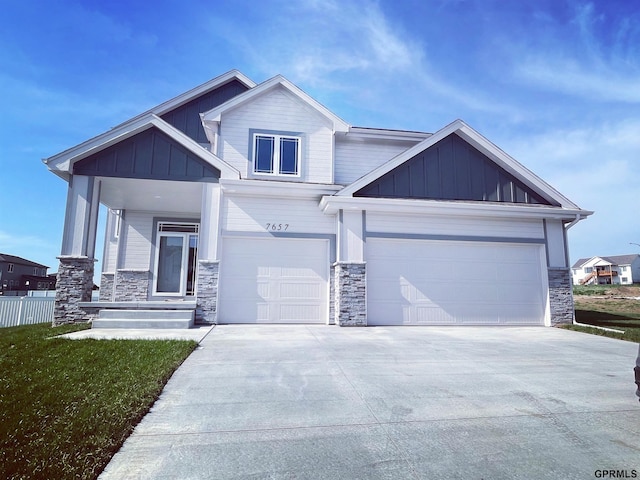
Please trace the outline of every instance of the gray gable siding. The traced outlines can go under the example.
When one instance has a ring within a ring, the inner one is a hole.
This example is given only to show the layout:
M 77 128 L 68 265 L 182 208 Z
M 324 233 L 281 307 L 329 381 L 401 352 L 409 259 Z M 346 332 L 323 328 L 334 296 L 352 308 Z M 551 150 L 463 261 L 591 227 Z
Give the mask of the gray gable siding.
M 216 182 L 220 175 L 220 171 L 192 153 L 155 127 L 153 127 L 105 149 L 78 162 L 73 166 L 73 174 L 96 176 L 127 178 L 138 178 L 164 180 L 199 181 Z
M 479 201 L 554 205 L 525 185 L 455 134 L 451 134 L 427 149 L 418 154 L 355 193 L 354 196 L 372 197 Z
M 206 93 L 162 115 L 161 118 L 194 140 L 199 143 L 207 143 L 208 141 L 201 123 L 200 114 L 208 111 L 249 89 L 238 80 L 234 80 L 212 91 Z

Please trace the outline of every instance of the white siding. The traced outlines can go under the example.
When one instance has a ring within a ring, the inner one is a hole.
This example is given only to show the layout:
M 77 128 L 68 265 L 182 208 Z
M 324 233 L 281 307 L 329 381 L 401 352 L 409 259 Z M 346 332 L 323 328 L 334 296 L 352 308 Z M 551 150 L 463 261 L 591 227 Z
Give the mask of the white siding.
M 544 232 L 542 220 L 525 220 L 490 218 L 456 217 L 449 218 L 441 216 L 397 215 L 374 213 L 368 213 L 366 217 L 366 232 L 445 235 L 526 238 L 544 239 Z
M 246 178 L 248 174 L 249 133 L 250 129 L 303 133 L 303 149 L 301 161 L 301 175 L 300 180 L 315 183 L 332 183 L 333 134 L 329 120 L 328 120 L 280 87 L 248 104 L 239 107 L 223 115 L 221 123 L 221 141 L 219 155 L 227 162 L 240 171 L 242 176 Z
M 565 245 L 564 240 L 564 228 L 561 221 L 551 220 L 546 220 L 546 226 L 547 242 L 549 265 L 551 267 L 566 267 Z
M 115 272 L 117 264 L 117 241 L 115 229 L 117 222 L 117 217 L 111 210 L 107 210 L 107 218 L 105 230 L 105 239 L 102 268 L 102 272 L 109 273 Z
M 413 141 L 384 141 L 380 140 L 376 141 L 369 139 L 349 137 L 337 137 L 335 147 L 335 184 L 348 185 L 419 142 Z
M 121 241 L 127 242 L 122 249 L 120 267 L 125 269 L 150 270 L 151 247 L 153 223 L 153 215 L 148 212 L 142 212 L 126 211 L 121 234 L 125 235 Z
M 322 214 L 318 206 L 318 200 L 312 200 L 289 198 L 281 198 L 234 196 L 226 195 L 223 200 L 223 230 L 234 232 L 267 232 L 267 224 L 276 225 L 279 231 L 289 233 L 313 233 L 328 234 L 335 233 L 335 217 Z

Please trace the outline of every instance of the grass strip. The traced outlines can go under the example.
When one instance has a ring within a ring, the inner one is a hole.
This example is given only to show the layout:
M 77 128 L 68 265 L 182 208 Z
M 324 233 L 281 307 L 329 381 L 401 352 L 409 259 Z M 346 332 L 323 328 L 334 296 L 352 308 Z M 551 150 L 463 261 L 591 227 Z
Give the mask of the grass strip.
M 57 478 L 95 479 L 155 401 L 172 374 L 197 345 L 195 341 L 165 340 L 71 340 L 52 337 L 87 327 L 81 326 L 68 326 L 53 328 L 45 324 L 0 329 L 0 479 Z

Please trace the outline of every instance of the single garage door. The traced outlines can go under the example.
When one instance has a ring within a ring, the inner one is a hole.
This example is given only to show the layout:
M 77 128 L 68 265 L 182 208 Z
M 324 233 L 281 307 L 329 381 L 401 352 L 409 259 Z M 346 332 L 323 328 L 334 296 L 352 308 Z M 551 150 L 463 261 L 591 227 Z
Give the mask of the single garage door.
M 223 241 L 223 252 L 220 266 L 218 323 L 327 323 L 328 319 L 329 264 L 328 255 L 328 241 L 316 239 L 260 238 L 225 237 Z
M 544 325 L 546 288 L 542 275 L 543 245 L 469 242 L 461 242 L 368 238 L 366 243 L 367 255 L 367 312 L 369 325 Z

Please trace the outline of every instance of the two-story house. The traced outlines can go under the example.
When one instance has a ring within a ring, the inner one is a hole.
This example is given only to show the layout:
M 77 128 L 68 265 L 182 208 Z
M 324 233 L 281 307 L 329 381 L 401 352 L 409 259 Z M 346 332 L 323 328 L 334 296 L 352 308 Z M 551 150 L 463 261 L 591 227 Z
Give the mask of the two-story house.
M 47 276 L 47 270 L 49 267 L 17 256 L 0 253 L 0 294 L 12 294 L 15 292 L 25 292 L 31 290 L 46 290 L 54 288 L 55 284 L 54 280 Z
M 433 133 L 353 127 L 280 75 L 258 84 L 233 70 L 45 161 L 48 168 L 69 183 L 58 285 L 56 323 L 85 319 L 90 308 L 193 308 L 200 323 L 316 323 L 346 325 L 548 325 L 573 321 L 567 229 L 593 212 L 584 211 L 459 119 Z M 108 207 L 99 304 L 89 304 L 99 203 Z
M 640 255 L 636 254 L 583 258 L 576 261 L 572 267 L 572 277 L 574 285 L 603 285 L 612 284 L 629 285 L 635 283 L 640 283 Z

